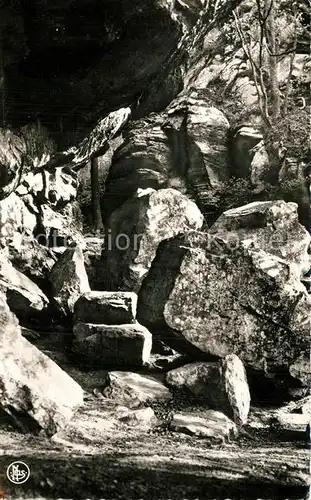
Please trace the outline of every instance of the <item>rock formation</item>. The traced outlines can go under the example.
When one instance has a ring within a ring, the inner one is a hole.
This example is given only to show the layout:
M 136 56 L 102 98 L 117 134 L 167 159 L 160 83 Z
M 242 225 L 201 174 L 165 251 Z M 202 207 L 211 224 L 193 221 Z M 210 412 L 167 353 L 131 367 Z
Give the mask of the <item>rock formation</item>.
M 205 362 L 191 363 L 175 369 L 169 372 L 166 376 L 166 380 L 168 385 L 176 389 L 188 391 L 204 405 L 205 404 L 210 408 L 221 411 L 233 419 L 238 426 L 246 424 L 250 405 L 250 396 L 245 371 L 242 363 L 236 355 L 231 355 L 224 357 L 219 363 Z
M 22 432 L 38 432 L 42 429 L 50 436 L 54 434 L 67 423 L 76 409 L 83 404 L 83 392 L 80 386 L 73 380 L 55 363 L 22 337 L 20 327 L 16 319 L 9 309 L 2 294 L 0 294 L 0 334 L 1 344 L 0 379 L 0 407 Z
M 203 222 L 203 217 L 195 203 L 174 189 L 165 189 L 157 191 L 150 189 L 138 190 L 137 194 L 126 202 L 118 209 L 113 212 L 107 223 L 107 233 L 101 266 L 98 272 L 102 278 L 102 288 L 114 290 L 128 290 L 138 292 L 145 277 L 147 275 L 159 245 L 162 241 L 191 229 L 201 229 Z
M 191 486 L 181 495 L 197 497 L 193 477 L 206 496 L 240 497 L 241 488 L 255 498 L 259 485 L 276 486 L 303 486 L 307 475 L 300 459 L 309 436 L 310 403 L 304 399 L 311 386 L 309 354 L 310 272 L 309 169 L 306 117 L 311 102 L 307 94 L 309 58 L 305 51 L 304 26 L 308 15 L 301 4 L 281 2 L 275 19 L 279 49 L 274 85 L 281 107 L 278 122 L 268 123 L 273 101 L 268 98 L 265 118 L 256 83 L 264 92 L 274 56 L 271 49 L 263 68 L 258 57 L 256 0 L 203 0 L 95 1 L 83 1 L 35 2 L 32 12 L 25 4 L 19 13 L 15 4 L 0 10 L 0 69 L 1 119 L 4 127 L 10 120 L 20 129 L 0 128 L 0 428 L 16 456 L 17 432 L 46 434 L 52 441 L 34 441 L 35 446 L 48 445 L 46 453 L 64 451 L 63 471 L 70 451 L 72 462 L 68 468 L 86 496 L 111 498 L 138 494 L 147 498 L 155 496 L 148 479 L 155 473 L 158 487 L 168 477 L 179 496 L 177 474 L 184 474 Z M 46 481 L 41 481 L 47 464 L 40 456 L 40 497 L 51 493 L 74 499 L 75 495 L 50 482 L 50 462 Z M 105 227 L 96 233 L 90 223 L 93 191 L 98 193 L 97 208 Z M 130 458 L 139 481 L 124 485 L 124 462 Z M 96 185 L 89 163 L 98 158 L 99 177 Z M 20 100 L 16 80 L 23 73 L 26 88 Z M 90 495 L 83 481 L 90 466 L 93 476 Z M 112 456 L 114 470 L 108 481 L 104 478 Z M 239 24 L 250 33 L 246 41 L 238 31 Z M 204 476 L 212 480 L 211 490 L 205 491 Z M 113 479 L 121 463 L 122 481 Z M 292 8 L 301 9 L 294 25 Z M 265 407 L 275 394 L 275 409 Z M 23 445 L 34 442 L 17 435 Z M 299 453 L 289 440 L 300 442 Z
M 180 339 L 189 342 L 203 352 L 222 357 L 233 352 L 239 356 L 246 364 L 269 373 L 281 367 L 289 369 L 300 355 L 308 356 L 310 299 L 304 287 L 300 282 L 296 273 L 291 272 L 290 265 L 285 261 L 252 245 L 246 246 L 241 242 L 232 249 L 221 235 L 196 232 L 190 232 L 162 243 L 147 278 L 144 282 L 139 295 L 138 320 L 153 332 L 160 332 L 168 342 Z

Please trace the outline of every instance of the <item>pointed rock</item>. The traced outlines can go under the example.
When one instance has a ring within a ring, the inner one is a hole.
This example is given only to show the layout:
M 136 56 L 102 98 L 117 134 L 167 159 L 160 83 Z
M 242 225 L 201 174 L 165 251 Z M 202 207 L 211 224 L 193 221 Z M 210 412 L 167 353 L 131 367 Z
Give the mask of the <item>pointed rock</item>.
M 90 291 L 90 288 L 84 264 L 84 260 L 82 248 L 78 245 L 73 248 L 68 248 L 54 265 L 49 276 L 49 280 L 52 286 L 52 295 L 54 300 L 62 312 L 69 315 L 73 314 L 75 302 L 79 299 L 81 295 Z

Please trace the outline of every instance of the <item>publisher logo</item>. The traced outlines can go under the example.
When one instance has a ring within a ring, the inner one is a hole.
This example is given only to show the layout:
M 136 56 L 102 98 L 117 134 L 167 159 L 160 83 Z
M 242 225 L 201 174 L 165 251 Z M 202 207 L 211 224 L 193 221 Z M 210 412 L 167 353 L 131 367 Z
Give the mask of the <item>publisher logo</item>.
M 7 469 L 7 477 L 11 483 L 16 484 L 20 484 L 24 483 L 29 479 L 30 475 L 30 470 L 27 464 L 23 462 L 19 461 L 17 461 L 10 464 Z

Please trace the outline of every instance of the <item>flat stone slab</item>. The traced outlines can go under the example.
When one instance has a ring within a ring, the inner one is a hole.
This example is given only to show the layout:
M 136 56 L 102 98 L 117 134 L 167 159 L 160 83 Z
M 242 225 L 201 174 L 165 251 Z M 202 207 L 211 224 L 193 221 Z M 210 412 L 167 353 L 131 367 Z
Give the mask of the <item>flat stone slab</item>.
M 104 292 L 92 291 L 84 294 L 79 298 L 75 304 L 74 311 L 74 318 L 76 324 L 80 322 L 87 323 L 113 325 L 127 324 L 135 322 L 137 305 L 137 295 L 132 292 Z
M 99 325 L 88 323 L 77 323 L 74 327 L 74 349 L 77 353 L 82 354 L 90 360 L 103 367 L 106 365 L 113 365 L 117 367 L 124 366 L 141 366 L 148 362 L 150 355 L 152 344 L 152 335 L 146 328 L 139 324 L 111 325 Z
M 200 417 L 187 414 L 175 414 L 170 424 L 170 428 L 171 430 L 214 440 L 219 441 L 224 441 L 237 434 L 237 429 L 234 423 L 226 416 L 220 412 L 212 410 L 207 410 L 203 417 Z
M 104 395 L 130 407 L 138 407 L 147 402 L 162 401 L 166 401 L 170 400 L 172 396 L 169 390 L 161 381 L 154 377 L 131 372 L 114 371 L 109 373 L 109 385 L 103 392 Z

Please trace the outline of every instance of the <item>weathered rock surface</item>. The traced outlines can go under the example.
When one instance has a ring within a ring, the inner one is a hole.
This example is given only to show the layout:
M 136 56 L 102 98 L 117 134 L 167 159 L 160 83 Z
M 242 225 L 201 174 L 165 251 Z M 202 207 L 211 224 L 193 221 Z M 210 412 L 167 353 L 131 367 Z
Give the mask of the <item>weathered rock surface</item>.
M 43 291 L 47 288 L 48 280 L 48 276 L 54 265 L 57 259 L 54 253 L 48 248 L 42 245 L 35 239 L 31 238 L 23 239 L 18 247 L 9 246 L 9 253 L 8 257 L 11 263 L 20 271 L 27 276 L 39 286 Z
M 204 216 L 208 219 L 213 208 L 213 203 L 212 199 L 215 194 L 229 178 L 228 143 L 229 122 L 223 113 L 212 105 L 206 91 L 201 89 L 191 91 L 177 98 L 168 108 L 168 119 L 165 125 L 167 131 L 172 118 L 175 113 L 180 114 L 180 108 L 184 110 L 186 132 L 184 148 L 178 153 L 181 155 L 186 152 L 187 156 L 187 163 L 183 166 L 185 170 L 179 173 L 185 177 L 186 184 L 193 195 Z
M 293 401 L 278 409 L 276 413 L 287 413 L 302 414 L 311 416 L 311 395 L 309 395 L 297 401 Z
M 59 210 L 55 210 L 49 205 L 45 204 L 40 206 L 39 209 L 37 231 L 36 238 L 40 244 L 50 247 L 67 247 L 74 243 L 83 243 L 82 226 L 80 222 L 81 216 L 79 208 L 76 203 L 72 203 Z
M 190 194 L 195 200 L 204 216 L 209 217 L 215 204 L 214 196 L 229 178 L 228 150 L 227 146 L 228 138 L 229 124 L 223 113 L 213 106 L 205 89 L 184 91 L 163 112 L 132 123 L 126 133 L 125 141 L 116 152 L 112 160 L 112 165 L 106 183 L 105 192 L 103 196 L 104 212 L 108 218 L 113 211 L 134 195 L 137 190 L 151 188 L 157 190 L 171 187 L 181 192 Z
M 43 313 L 49 302 L 48 299 L 38 286 L 33 282 L 29 278 L 13 267 L 11 263 L 7 259 L 0 256 L 0 289 L 5 293 L 8 302 L 13 312 L 15 312 L 19 318 L 23 318 L 30 320 L 38 316 L 39 313 Z
M 161 116 L 153 118 L 151 117 L 146 120 L 133 121 L 129 126 L 129 130 L 125 132 L 125 139 L 123 143 L 112 158 L 112 164 L 106 181 L 105 192 L 103 196 L 104 213 L 107 217 L 118 207 L 128 199 L 132 197 L 138 189 L 145 189 L 149 188 L 158 189 L 167 188 L 170 176 L 170 172 L 173 168 L 172 163 L 170 145 L 167 137 L 161 126 L 163 120 Z
M 34 207 L 30 210 L 22 198 L 13 193 L 0 202 L 0 248 L 6 248 L 7 255 L 12 264 L 29 277 L 37 282 L 45 279 L 55 262 L 55 258 L 48 248 L 39 244 L 35 236 L 37 221 L 38 210 Z
M 67 204 L 74 201 L 76 197 L 78 184 L 77 179 L 77 173 L 68 166 L 49 168 L 38 168 L 28 173 L 22 177 L 21 182 L 17 190 L 17 194 L 21 196 L 26 195 L 31 195 L 34 201 L 38 205 L 47 204 L 56 208 L 62 208 Z
M 152 345 L 152 335 L 146 328 L 138 324 L 112 325 L 105 325 L 85 323 L 78 323 L 74 325 L 74 341 L 73 345 L 75 352 L 79 353 L 85 359 L 92 363 L 99 365 L 103 368 L 107 366 L 122 367 L 141 366 L 148 362 Z
M 58 153 L 51 158 L 44 168 L 48 168 L 66 164 L 70 167 L 76 169 L 85 165 L 94 157 L 102 155 L 108 148 L 108 141 L 114 138 L 122 129 L 128 120 L 131 114 L 131 108 L 121 108 L 111 112 L 104 118 L 99 121 L 89 135 L 84 138 L 77 146 L 74 146 L 65 151 Z
M 50 359 L 22 337 L 19 325 L 14 315 L 10 312 L 3 295 L 0 295 L 0 397 L 0 408 L 8 414 L 16 426 L 24 432 L 28 431 L 37 432 L 42 429 L 49 435 L 53 435 L 60 428 L 64 426 L 71 417 L 73 413 L 83 402 L 83 392 L 79 385 L 74 381 Z
M 219 410 L 235 421 L 238 426 L 246 424 L 250 406 L 250 395 L 245 370 L 243 364 L 235 354 L 228 355 L 217 363 L 205 362 L 192 363 L 170 371 L 166 376 L 166 381 L 169 386 L 188 391 L 198 399 L 201 403 L 206 405 L 215 410 Z
M 34 230 L 37 223 L 36 214 L 31 213 L 21 198 L 14 193 L 11 193 L 7 198 L 0 200 L 0 244 L 6 246 L 10 245 L 18 249 L 23 239 L 29 238 L 33 238 Z
M 311 391 L 311 371 L 310 358 L 307 356 L 302 355 L 296 359 L 291 365 L 289 371 L 292 377 L 296 378 L 302 382 L 303 386 L 308 387 L 309 387 Z
M 100 278 L 101 256 L 104 244 L 104 239 L 97 237 L 90 237 L 86 236 L 84 239 L 85 243 L 85 247 L 83 250 L 83 254 L 85 266 L 90 286 L 92 290 L 99 290 L 100 282 Z
M 98 292 L 92 291 L 81 296 L 75 304 L 74 311 L 74 315 L 75 323 L 89 323 L 111 325 L 118 325 L 135 323 L 137 303 L 137 294 L 130 292 Z
M 150 429 L 156 425 L 158 421 L 152 408 L 148 407 L 134 410 L 131 410 L 125 407 L 119 407 L 117 410 L 117 417 L 120 422 L 129 426 L 134 427 L 132 426 L 138 427 L 137 426 L 141 427 L 145 429 Z
M 108 233 L 101 269 L 102 278 L 104 283 L 104 288 L 114 290 L 118 289 L 138 292 L 145 277 L 148 273 L 160 242 L 191 229 L 201 229 L 203 222 L 203 216 L 194 202 L 174 189 L 162 189 L 158 191 L 150 190 L 142 191 L 113 212 L 107 223 Z
M 154 377 L 131 372 L 112 371 L 108 375 L 109 383 L 108 387 L 104 390 L 104 395 L 126 405 L 131 408 L 136 408 L 148 402 L 167 401 L 171 399 L 171 394 L 168 388 L 160 381 Z
M 257 193 L 261 192 L 270 184 L 275 184 L 277 180 L 277 176 L 275 172 L 271 167 L 269 157 L 266 150 L 263 139 L 263 136 L 259 129 L 249 125 L 244 125 L 237 128 L 233 135 L 231 150 L 234 176 L 249 179 L 256 192 Z
M 182 414 L 175 414 L 170 424 L 170 429 L 174 431 L 185 433 L 203 438 L 207 438 L 217 442 L 222 442 L 230 440 L 230 438 L 238 434 L 235 424 L 226 416 L 220 412 L 211 410 L 209 410 L 204 413 L 204 417 L 197 417 L 192 415 Z
M 256 202 L 224 212 L 212 226 L 209 232 L 219 234 L 227 242 L 229 246 L 235 247 L 242 243 L 255 248 L 260 248 L 267 252 L 277 256 L 288 262 L 297 273 L 301 276 L 310 269 L 310 257 L 308 253 L 308 249 L 310 245 L 310 235 L 304 227 L 298 222 L 297 207 L 296 203 L 287 203 L 281 200 L 277 201 Z
M 285 261 L 260 249 L 246 248 L 243 244 L 233 249 L 229 248 L 226 240 L 216 235 L 197 232 L 190 232 L 182 237 L 178 237 L 161 244 L 148 276 L 144 282 L 139 295 L 138 320 L 152 331 L 160 331 L 168 343 L 174 338 L 185 340 L 205 353 L 222 357 L 232 353 L 237 354 L 245 364 L 257 369 L 272 373 L 279 368 L 288 369 L 300 355 L 308 360 L 309 344 L 309 322 L 310 300 L 304 287 Z
M 263 139 L 262 133 L 257 129 L 251 126 L 245 125 L 237 128 L 233 134 L 232 143 L 232 149 L 235 175 L 239 177 L 249 178 L 251 174 L 251 164 L 254 156 L 254 152 L 253 148 Z
M 10 195 L 15 190 L 19 183 L 23 165 L 23 155 L 25 152 L 25 143 L 23 139 L 15 134 L 10 130 L 0 129 L 0 200 Z
M 60 257 L 53 267 L 49 276 L 49 280 L 52 286 L 51 294 L 54 300 L 62 312 L 69 315 L 73 314 L 74 309 L 74 305 L 81 295 L 90 291 L 90 288 L 84 264 L 83 252 L 81 247 L 78 245 L 73 248 L 68 248 Z

